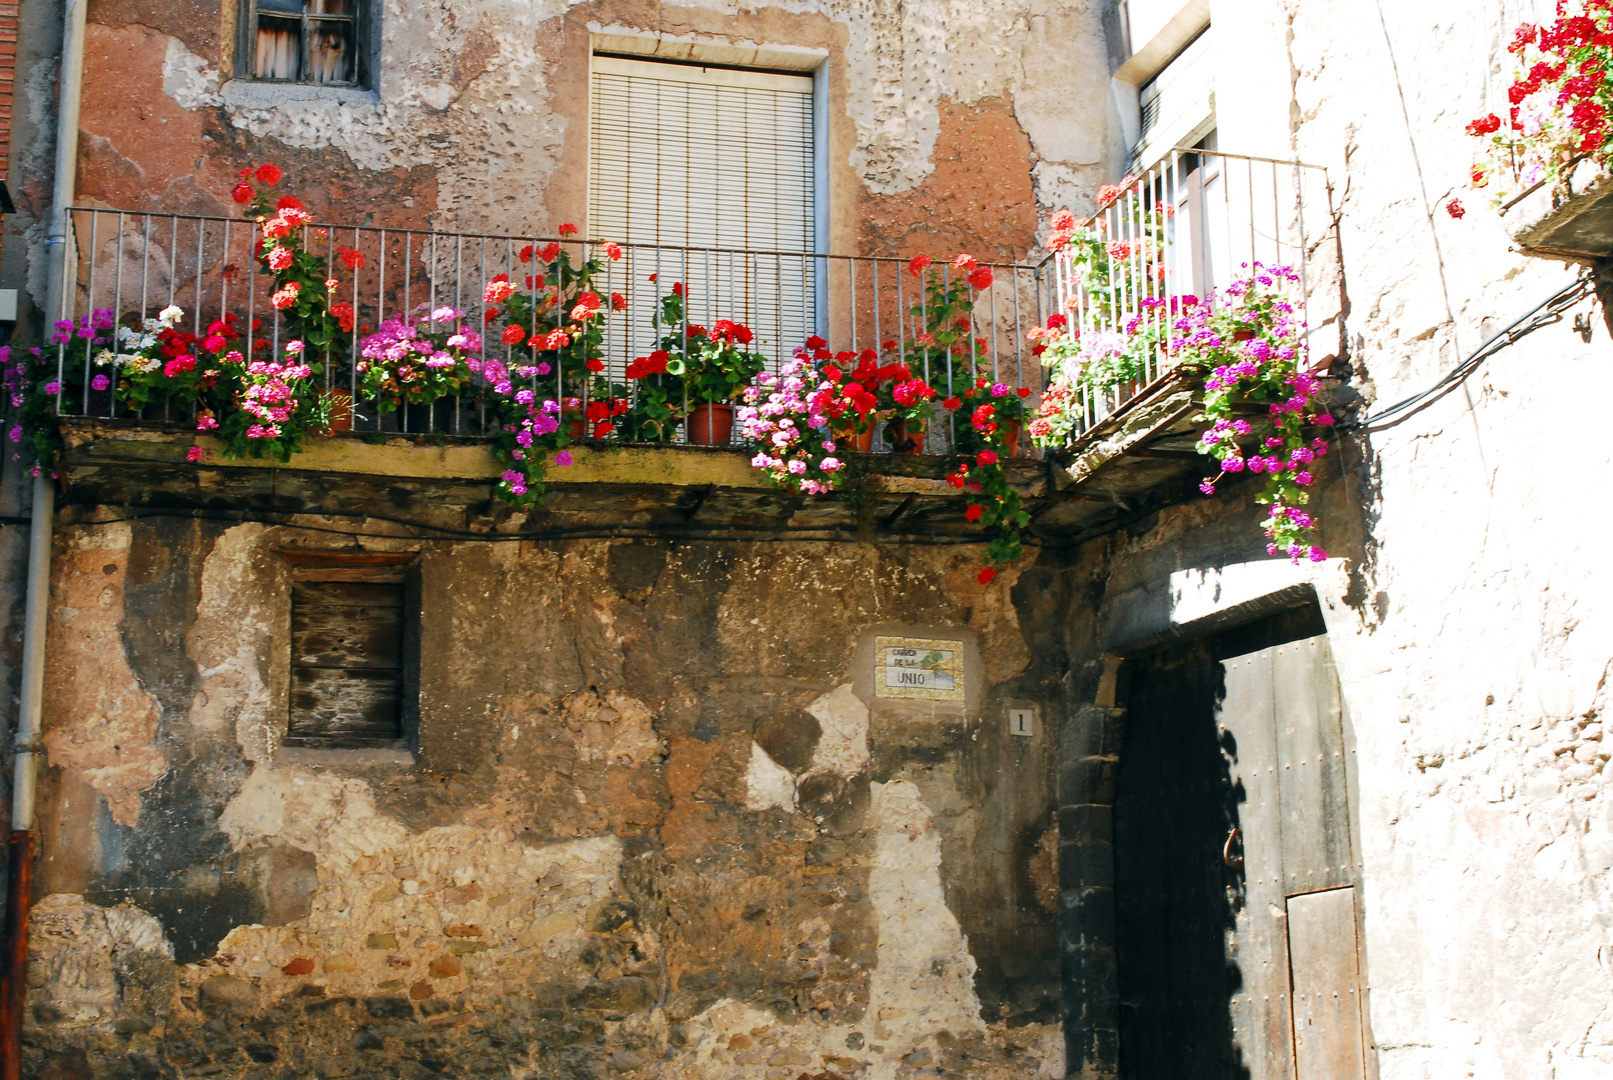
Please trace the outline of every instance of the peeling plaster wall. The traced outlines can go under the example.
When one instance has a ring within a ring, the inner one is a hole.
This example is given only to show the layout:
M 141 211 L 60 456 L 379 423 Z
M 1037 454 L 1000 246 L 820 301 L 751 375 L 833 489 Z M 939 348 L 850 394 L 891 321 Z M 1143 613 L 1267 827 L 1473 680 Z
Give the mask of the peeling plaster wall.
M 969 549 L 593 541 L 539 546 L 367 540 L 374 548 L 419 551 L 422 598 L 419 755 L 414 765 L 379 762 L 364 752 L 283 749 L 289 585 L 279 546 L 334 546 L 338 538 L 254 524 L 198 530 L 193 523 L 156 519 L 61 529 L 54 598 L 41 861 L 28 1016 L 28 1068 L 94 1076 L 207 1074 L 245 1077 L 268 1064 L 297 1076 L 539 1075 L 904 1077 L 939 1068 L 990 1078 L 1063 1075 L 1063 1042 L 1052 904 L 1054 730 L 1031 742 L 1007 736 L 1004 702 L 1034 701 L 1056 716 L 1063 653 L 1037 646 L 1061 601 L 1061 571 L 1029 561 L 980 586 Z M 965 639 L 980 703 L 961 715 L 869 698 L 852 687 L 858 640 L 896 624 Z M 123 702 L 119 726 L 102 722 L 110 695 Z
M 229 194 L 239 169 L 269 159 L 286 166 L 295 190 L 319 216 L 362 224 L 505 232 L 548 231 L 564 220 L 585 221 L 590 27 L 710 43 L 817 50 L 828 60 L 831 249 L 868 254 L 950 254 L 955 247 L 998 258 L 1024 258 L 1034 241 L 1038 220 L 1058 205 L 1082 206 L 1105 175 L 1112 140 L 1099 4 L 1088 0 L 890 3 L 885 0 L 817 0 L 742 10 L 726 4 L 672 6 L 634 0 L 381 3 L 378 80 L 374 91 L 316 91 L 233 80 L 233 2 L 151 6 L 120 0 L 98 0 L 90 5 L 78 191 L 79 204 L 233 215 Z M 48 51 L 23 68 L 17 159 L 29 186 L 13 231 L 28 235 L 26 288 L 37 298 L 44 294 L 41 222 L 48 208 L 53 68 Z

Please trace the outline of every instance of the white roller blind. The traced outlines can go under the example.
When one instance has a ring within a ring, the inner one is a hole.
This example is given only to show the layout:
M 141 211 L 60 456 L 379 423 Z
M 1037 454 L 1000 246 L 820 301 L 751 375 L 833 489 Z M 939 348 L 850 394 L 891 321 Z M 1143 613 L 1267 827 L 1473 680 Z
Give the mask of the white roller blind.
M 815 286 L 811 261 L 798 255 L 813 250 L 815 230 L 813 79 L 804 76 L 597 56 L 593 58 L 590 184 L 590 234 L 635 245 L 630 259 L 634 313 L 648 313 L 658 290 L 647 275 L 657 273 L 661 293 L 676 279 L 689 285 L 689 320 L 707 325 L 721 317 L 744 321 L 757 332 L 769 354 L 784 358 L 811 333 Z M 649 349 L 650 327 L 634 325 L 627 341 L 611 342 L 611 351 L 637 355 Z

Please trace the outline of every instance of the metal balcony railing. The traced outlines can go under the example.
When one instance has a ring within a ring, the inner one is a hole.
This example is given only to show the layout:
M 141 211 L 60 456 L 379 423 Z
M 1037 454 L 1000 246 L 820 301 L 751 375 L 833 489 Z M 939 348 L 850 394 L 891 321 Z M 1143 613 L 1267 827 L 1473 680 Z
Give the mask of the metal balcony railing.
M 1070 251 L 1059 252 L 1053 260 L 1058 307 L 1086 340 L 1096 334 L 1159 330 L 1160 348 L 1148 355 L 1136 380 L 1110 388 L 1081 387 L 1074 437 L 1125 408 L 1126 404 L 1173 374 L 1178 357 L 1167 328 L 1183 297 L 1202 298 L 1248 274 L 1253 265 L 1292 267 L 1299 275 L 1292 302 L 1303 311 L 1308 335 L 1314 332 L 1309 309 L 1316 287 L 1315 248 L 1331 227 L 1330 201 L 1323 169 L 1295 162 L 1180 147 L 1124 185 L 1123 191 L 1084 224 L 1104 237 L 1109 255 L 1108 275 L 1099 282 L 1080 272 Z
M 332 300 L 352 304 L 357 329 L 346 355 L 323 355 L 326 389 L 346 387 L 354 403 L 353 431 L 479 436 L 488 421 L 484 398 L 475 392 L 384 413 L 363 399 L 357 369 L 360 339 L 391 316 L 452 305 L 480 328 L 484 286 L 502 272 L 520 288 L 534 269 L 521 252 L 558 243 L 576 265 L 592 257 L 602 261 L 593 289 L 606 298 L 619 293 L 622 307 L 604 318 L 603 372 L 568 383 L 558 364 L 534 386 L 544 396 L 590 400 L 604 385 L 636 402 L 637 386 L 625 373 L 634 359 L 649 354 L 666 330 L 654 318 L 676 283 L 685 290 L 684 326 L 728 319 L 749 325 L 774 371 L 814 334 L 828 340 L 831 351 L 881 349 L 881 363 L 909 360 L 914 341 L 930 327 L 924 290 L 904 259 L 623 243 L 619 260 L 604 257 L 604 241 L 311 224 L 303 227 L 304 245 L 338 268 Z M 67 257 L 76 274 L 58 318 L 78 324 L 99 310 L 101 321 L 132 326 L 172 305 L 184 309 L 180 328 L 199 335 L 230 312 L 240 327 L 257 326 L 237 347 L 250 359 L 278 357 L 287 336 L 283 318 L 268 300 L 275 285 L 254 257 L 262 229 L 252 220 L 75 207 Z M 1026 340 L 1026 331 L 1043 323 L 1057 302 L 1047 264 L 982 263 L 993 270 L 994 283 L 974 296 L 969 355 L 977 372 L 1015 387 L 1041 388 L 1041 369 Z M 92 389 L 93 370 L 70 371 L 59 348 L 60 415 L 171 421 L 187 419 L 154 406 L 137 415 L 123 409 L 110 391 Z M 915 372 L 948 397 L 965 368 L 949 364 L 943 372 L 914 361 Z M 510 364 L 524 347 L 501 344 L 489 333 L 485 355 Z M 927 450 L 944 453 L 950 444 L 949 423 L 931 423 Z M 342 266 L 343 247 L 363 257 L 357 269 Z M 955 280 L 956 271 L 931 269 Z

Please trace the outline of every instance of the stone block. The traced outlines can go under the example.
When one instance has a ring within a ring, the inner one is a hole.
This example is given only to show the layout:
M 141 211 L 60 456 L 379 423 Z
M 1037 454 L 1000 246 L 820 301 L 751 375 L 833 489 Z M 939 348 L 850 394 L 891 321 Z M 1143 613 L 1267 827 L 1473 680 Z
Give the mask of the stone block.
M 1059 874 L 1061 890 L 1067 891 L 1075 889 L 1112 888 L 1114 880 L 1114 850 L 1111 842 L 1061 842 L 1059 848 Z
M 380 995 L 364 998 L 364 1004 L 369 1015 L 377 1019 L 413 1019 L 413 1008 L 408 998 L 400 995 Z
M 1063 805 L 1089 804 L 1109 805 L 1113 803 L 1115 778 L 1119 760 L 1112 756 L 1087 756 L 1065 761 L 1059 766 L 1059 783 L 1058 800 Z
M 257 1005 L 258 993 L 256 986 L 250 981 L 229 976 L 215 976 L 205 981 L 200 988 L 199 1001 L 202 1011 L 208 1015 L 216 1017 L 229 1013 L 248 1013 Z
M 573 1009 L 627 1012 L 646 1009 L 653 1005 L 657 997 L 655 985 L 647 979 L 635 977 L 623 977 L 614 979 L 600 980 L 579 984 L 568 996 L 568 1003 Z
M 1096 804 L 1074 804 L 1062 807 L 1058 813 L 1060 841 L 1067 843 L 1111 842 L 1113 831 L 1113 811 L 1111 806 Z

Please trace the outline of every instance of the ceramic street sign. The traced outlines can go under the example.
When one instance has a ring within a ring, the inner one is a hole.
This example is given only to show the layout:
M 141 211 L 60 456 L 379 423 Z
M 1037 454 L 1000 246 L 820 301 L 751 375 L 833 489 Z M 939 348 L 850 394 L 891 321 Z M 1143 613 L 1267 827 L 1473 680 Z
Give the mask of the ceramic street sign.
M 961 702 L 965 700 L 963 666 L 963 643 L 959 641 L 878 636 L 875 640 L 875 696 L 886 698 Z

